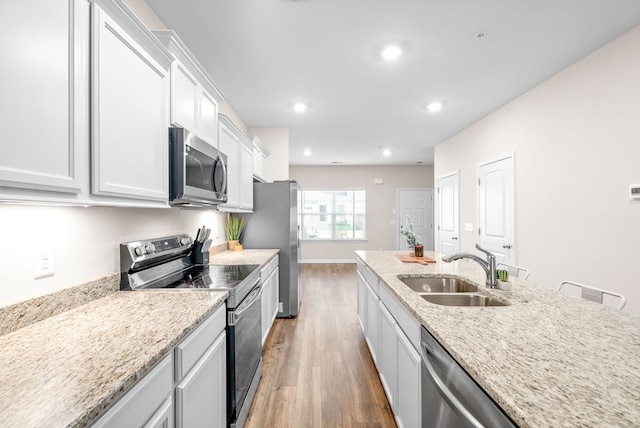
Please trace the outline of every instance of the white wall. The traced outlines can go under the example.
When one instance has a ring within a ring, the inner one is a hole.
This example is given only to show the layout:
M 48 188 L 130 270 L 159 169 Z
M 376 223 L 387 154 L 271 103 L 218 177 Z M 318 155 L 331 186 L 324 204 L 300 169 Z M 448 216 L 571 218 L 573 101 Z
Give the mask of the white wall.
M 338 262 L 355 261 L 354 250 L 395 250 L 400 226 L 396 221 L 397 196 L 396 189 L 401 188 L 433 188 L 433 166 L 290 166 L 291 179 L 298 181 L 302 189 L 322 188 L 327 189 L 362 188 L 366 190 L 366 241 L 301 241 L 301 262 L 315 261 Z M 383 178 L 384 184 L 375 184 L 374 179 Z
M 285 127 L 268 127 L 264 128 L 249 128 L 249 134 L 254 134 L 258 136 L 263 144 L 270 151 L 270 156 L 266 159 L 265 178 L 267 182 L 289 179 L 289 129 Z
M 8 205 L 0 205 L 0 267 L 0 306 L 24 300 L 90 281 L 120 271 L 119 250 L 120 243 L 138 239 L 165 236 L 180 233 L 186 233 L 194 237 L 198 227 L 205 224 L 212 229 L 211 236 L 214 245 L 226 242 L 224 223 L 225 215 L 209 210 L 148 209 L 92 207 L 55 207 Z M 37 252 L 44 247 L 50 248 L 54 257 L 54 276 L 40 279 L 34 279 Z
M 471 222 L 476 228 L 476 169 L 479 162 L 509 151 L 515 151 L 516 231 L 517 263 L 532 270 L 531 280 L 553 288 L 562 280 L 568 279 L 619 292 L 628 298 L 627 311 L 640 316 L 640 205 L 627 199 L 628 185 L 640 182 L 640 42 L 640 26 L 631 31 L 591 54 L 435 148 L 435 177 L 460 169 L 460 223 Z M 477 231 L 461 233 L 461 250 L 473 252 Z

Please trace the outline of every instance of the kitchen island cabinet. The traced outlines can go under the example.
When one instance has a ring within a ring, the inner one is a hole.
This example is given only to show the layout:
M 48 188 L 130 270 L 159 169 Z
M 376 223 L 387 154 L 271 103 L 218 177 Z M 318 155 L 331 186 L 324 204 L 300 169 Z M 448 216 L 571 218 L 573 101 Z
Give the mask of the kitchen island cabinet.
M 437 263 L 426 266 L 400 262 L 395 256 L 396 252 L 382 251 L 356 251 L 359 260 L 377 276 L 382 294 L 387 291 L 422 326 L 427 329 L 457 362 L 519 427 L 564 426 L 600 427 L 605 426 L 640 426 L 640 319 L 605 306 L 569 296 L 531 282 L 514 278 L 512 291 L 485 288 L 486 275 L 478 265 L 465 262 L 443 263 L 438 255 L 429 252 L 424 255 L 436 259 Z M 509 306 L 477 307 L 443 306 L 429 303 L 399 280 L 398 275 L 412 276 L 461 277 L 479 286 L 482 293 L 506 302 Z M 413 333 L 407 332 L 407 337 L 412 341 Z
M 406 312 L 393 296 L 386 291 L 385 285 L 381 283 L 373 271 L 359 259 L 357 263 L 358 295 L 358 313 L 365 338 L 381 381 L 399 428 L 417 427 L 421 425 L 420 386 L 421 362 L 418 350 L 419 324 L 411 315 Z M 413 341 L 409 340 L 405 331 L 412 333 Z

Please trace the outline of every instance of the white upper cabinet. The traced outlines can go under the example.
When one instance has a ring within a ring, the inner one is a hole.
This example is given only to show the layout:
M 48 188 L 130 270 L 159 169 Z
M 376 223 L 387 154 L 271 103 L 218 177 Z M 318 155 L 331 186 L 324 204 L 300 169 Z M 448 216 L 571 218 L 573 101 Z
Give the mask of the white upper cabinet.
M 221 152 L 227 156 L 227 186 L 228 198 L 227 203 L 219 205 L 218 209 L 222 211 L 233 212 L 245 212 L 253 210 L 253 152 L 251 143 L 248 139 L 227 116 L 219 113 L 219 148 Z
M 0 199 L 20 199 L 6 196 L 12 191 L 6 188 L 21 189 L 29 200 L 29 190 L 67 193 L 67 197 L 75 198 L 82 189 L 82 181 L 86 180 L 87 166 L 84 159 L 88 152 L 88 79 L 89 68 L 87 63 L 88 45 L 88 18 L 89 3 L 85 0 L 41 0 L 37 1 L 5 1 L 0 8 L 0 26 L 2 30 L 0 41 L 3 63 L 0 69 L 0 80 L 3 84 L 0 108 L 3 124 L 3 142 L 0 146 Z
M 239 208 L 245 210 L 253 210 L 253 147 L 247 139 L 240 144 L 239 158 L 240 162 L 239 174 L 240 192 L 240 199 Z
M 158 41 L 132 14 L 126 6 L 113 1 L 94 2 L 92 12 L 92 74 L 92 194 L 168 202 L 169 67 L 173 59 Z
M 223 95 L 199 62 L 173 30 L 160 30 L 152 32 L 167 49 L 175 59 L 171 68 L 171 121 L 172 125 L 186 128 L 195 133 L 201 138 L 214 146 L 218 148 L 218 102 L 224 99 Z
M 258 136 L 254 135 L 251 140 L 253 147 L 253 176 L 256 181 L 262 182 L 266 182 L 266 158 L 271 154 L 259 138 Z

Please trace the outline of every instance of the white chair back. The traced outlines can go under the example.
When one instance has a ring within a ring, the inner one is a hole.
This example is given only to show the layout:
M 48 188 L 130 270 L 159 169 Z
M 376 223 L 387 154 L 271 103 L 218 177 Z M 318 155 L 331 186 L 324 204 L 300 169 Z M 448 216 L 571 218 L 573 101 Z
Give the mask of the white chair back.
M 496 266 L 497 269 L 507 270 L 510 276 L 514 276 L 520 279 L 526 280 L 530 276 L 530 272 L 528 269 L 518 266 L 508 264 L 500 262 Z
M 581 288 L 581 297 L 587 300 L 595 302 L 603 305 L 603 296 L 606 294 L 614 297 L 620 301 L 615 309 L 622 310 L 626 304 L 626 298 L 621 294 L 598 288 L 594 287 L 571 281 L 562 281 L 558 287 L 558 291 L 560 291 L 567 285 Z

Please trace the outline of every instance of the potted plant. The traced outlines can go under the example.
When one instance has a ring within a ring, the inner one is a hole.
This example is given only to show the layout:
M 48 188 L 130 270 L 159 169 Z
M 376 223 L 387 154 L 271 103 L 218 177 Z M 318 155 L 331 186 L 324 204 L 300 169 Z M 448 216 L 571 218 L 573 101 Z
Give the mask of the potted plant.
M 244 227 L 245 219 L 241 217 L 237 217 L 230 215 L 227 218 L 226 226 L 229 250 L 235 250 L 236 245 L 238 245 L 241 234 Z
M 423 248 L 422 244 L 418 239 L 417 235 L 413 232 L 413 225 L 410 220 L 409 215 L 406 218 L 406 226 L 402 225 L 400 227 L 400 233 L 406 237 L 407 243 L 413 250 L 411 255 L 417 257 L 423 257 Z

